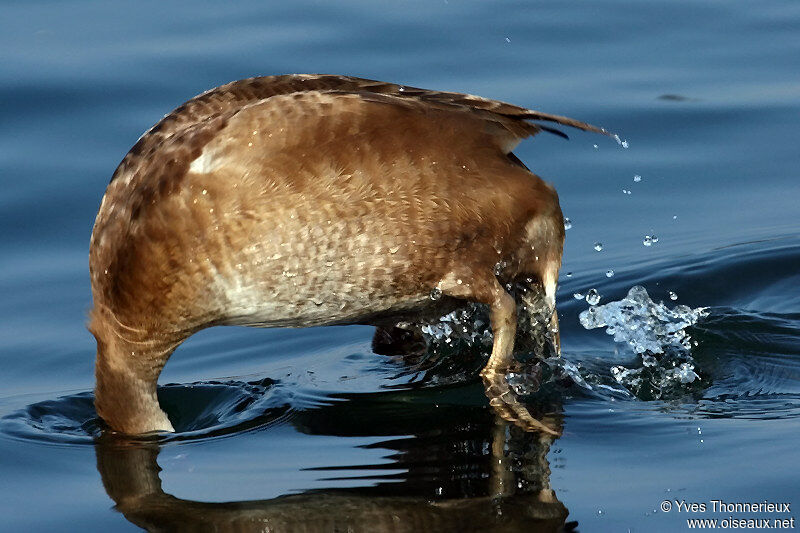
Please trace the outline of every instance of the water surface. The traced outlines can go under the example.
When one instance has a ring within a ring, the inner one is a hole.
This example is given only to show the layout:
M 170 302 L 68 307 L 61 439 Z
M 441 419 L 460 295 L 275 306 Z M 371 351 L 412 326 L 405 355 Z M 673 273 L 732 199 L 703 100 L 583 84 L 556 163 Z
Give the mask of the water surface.
M 524 530 L 547 529 L 681 531 L 686 517 L 723 518 L 727 515 L 660 512 L 661 500 L 784 501 L 800 507 L 797 439 L 800 428 L 800 190 L 798 183 L 797 119 L 800 108 L 800 5 L 789 0 L 744 4 L 709 2 L 484 3 L 453 1 L 385 4 L 363 1 L 212 4 L 7 2 L 0 25 L 0 228 L 0 516 L 9 531 L 175 529 L 209 522 L 328 529 L 335 527 Z M 571 220 L 558 299 L 566 368 L 551 370 L 545 387 L 529 398 L 533 410 L 564 432 L 558 439 L 520 432 L 494 420 L 476 375 L 486 349 L 448 350 L 424 364 L 371 354 L 372 328 L 360 326 L 302 330 L 219 328 L 200 332 L 175 353 L 162 375 L 161 399 L 180 430 L 177 435 L 142 444 L 102 436 L 91 403 L 94 341 L 83 325 L 90 302 L 87 261 L 90 230 L 106 184 L 120 159 L 143 131 L 190 96 L 236 78 L 292 72 L 342 73 L 430 88 L 474 93 L 589 121 L 618 132 L 631 147 L 592 135 L 570 131 L 571 141 L 543 135 L 518 147 L 517 156 L 558 188 L 564 212 Z M 689 361 L 699 379 L 658 390 L 615 379 L 614 367 L 641 371 L 644 358 L 599 329 L 585 330 L 577 317 L 590 306 L 572 295 L 597 289 L 601 305 L 620 300 L 638 284 L 656 301 L 706 308 L 709 314 L 687 330 L 693 342 L 688 351 L 659 355 L 658 368 Z

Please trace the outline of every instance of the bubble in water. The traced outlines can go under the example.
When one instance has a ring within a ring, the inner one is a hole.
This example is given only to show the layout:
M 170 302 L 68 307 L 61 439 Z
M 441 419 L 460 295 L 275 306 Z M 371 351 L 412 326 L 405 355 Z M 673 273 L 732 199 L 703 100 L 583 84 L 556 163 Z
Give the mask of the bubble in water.
M 694 372 L 694 365 L 685 361 L 677 367 L 666 372 L 666 377 L 676 379 L 681 383 L 691 383 L 701 378 Z
M 577 292 L 573 294 L 573 297 L 577 300 L 582 300 L 584 297 L 585 296 L 581 293 Z
M 641 176 L 637 174 L 638 175 L 634 175 L 633 180 L 635 182 L 641 182 L 642 178 Z
M 652 237 L 650 235 L 646 235 L 643 240 L 643 245 L 647 247 L 650 247 L 653 243 Z
M 595 242 L 593 247 L 598 252 L 603 250 L 603 244 L 600 242 Z
M 606 277 L 610 278 L 614 276 L 615 273 L 613 269 L 610 269 L 606 271 Z
M 435 301 L 439 300 L 442 296 L 442 292 L 440 288 L 436 287 L 430 291 L 430 292 L 429 296 L 431 300 Z
M 571 229 L 572 225 L 572 223 L 570 219 L 569 218 L 565 218 L 564 221 L 564 226 L 565 230 L 567 230 Z
M 673 301 L 677 300 L 678 299 L 678 295 L 674 292 L 673 291 L 669 291 L 669 298 Z
M 622 366 L 614 366 L 609 370 L 616 381 L 622 383 L 624 380 L 631 372 L 630 370 L 626 369 Z
M 596 305 L 601 301 L 601 296 L 596 289 L 590 289 L 587 293 L 585 298 L 587 303 L 591 305 Z

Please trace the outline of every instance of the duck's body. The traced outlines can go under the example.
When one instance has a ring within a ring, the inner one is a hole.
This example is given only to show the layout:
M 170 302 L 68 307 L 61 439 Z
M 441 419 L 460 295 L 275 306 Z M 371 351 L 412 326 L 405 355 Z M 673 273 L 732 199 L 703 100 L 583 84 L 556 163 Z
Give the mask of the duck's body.
M 504 281 L 530 276 L 541 282 L 552 306 L 563 244 L 563 221 L 555 190 L 523 167 L 509 151 L 523 138 L 541 130 L 526 119 L 543 119 L 591 130 L 589 125 L 471 96 L 427 91 L 356 78 L 300 75 L 242 80 L 214 89 L 184 104 L 144 135 L 120 164 L 104 197 L 92 236 L 90 263 L 94 304 L 90 327 L 98 342 L 96 404 L 99 415 L 115 430 L 131 433 L 173 429 L 154 396 L 158 375 L 174 348 L 198 329 L 220 324 L 297 327 L 351 323 L 388 324 L 402 316 L 443 313 L 456 299 L 490 304 L 496 345 L 486 375 L 508 363 L 515 322 L 513 303 L 494 272 L 499 263 Z

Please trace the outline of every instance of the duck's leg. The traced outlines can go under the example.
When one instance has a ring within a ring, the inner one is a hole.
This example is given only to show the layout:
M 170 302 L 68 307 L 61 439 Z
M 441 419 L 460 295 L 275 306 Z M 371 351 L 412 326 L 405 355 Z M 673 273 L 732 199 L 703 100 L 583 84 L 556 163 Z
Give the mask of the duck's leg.
M 444 280 L 440 287 L 443 292 L 452 296 L 469 299 L 490 305 L 490 320 L 493 333 L 493 348 L 488 363 L 480 373 L 484 382 L 486 394 L 498 415 L 528 431 L 540 431 L 555 435 L 559 433 L 543 424 L 532 416 L 528 410 L 519 400 L 515 392 L 511 389 L 506 380 L 506 373 L 512 365 L 514 342 L 517 325 L 516 303 L 514 299 L 500 284 L 494 276 L 482 282 L 459 283 L 459 277 L 453 285 Z M 471 278 L 465 274 L 464 279 Z
M 560 330 L 556 305 L 556 292 L 558 280 L 558 273 L 560 265 L 560 259 L 557 263 L 552 263 L 550 268 L 546 269 L 542 281 L 545 294 L 545 301 L 550 318 L 549 323 L 550 335 L 553 345 L 554 352 L 557 357 L 561 357 L 561 351 Z
M 518 339 L 523 341 L 522 346 L 518 346 L 518 350 L 534 353 L 542 359 L 552 355 L 559 357 L 561 353 L 560 331 L 557 313 L 555 306 L 555 286 L 541 288 L 537 285 L 523 285 L 523 290 L 518 294 L 524 313 L 519 318 L 520 323 Z
M 513 361 L 513 352 L 514 342 L 517 326 L 516 303 L 513 297 L 498 284 L 497 284 L 493 300 L 490 304 L 490 319 L 493 335 L 493 348 L 489 360 L 481 373 L 484 376 L 503 372 L 508 369 Z
M 504 290 L 497 284 L 496 296 L 491 306 L 490 319 L 494 337 L 493 348 L 489 361 L 481 372 L 487 396 L 498 415 L 528 431 L 539 431 L 558 436 L 558 432 L 552 429 L 533 417 L 528 410 L 519 400 L 515 392 L 511 389 L 506 380 L 506 373 L 513 361 L 514 338 L 517 324 L 516 309 L 516 304 L 512 296 Z
M 550 321 L 550 332 L 554 350 L 556 356 L 559 357 L 561 356 L 561 350 L 560 329 L 557 311 L 554 306 Z

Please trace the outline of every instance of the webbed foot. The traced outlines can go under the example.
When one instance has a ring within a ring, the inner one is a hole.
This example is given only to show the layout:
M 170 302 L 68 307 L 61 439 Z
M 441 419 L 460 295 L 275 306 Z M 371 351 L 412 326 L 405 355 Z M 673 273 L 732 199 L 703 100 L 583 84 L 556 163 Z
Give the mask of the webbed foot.
M 480 373 L 485 386 L 485 391 L 491 405 L 499 416 L 528 432 L 538 431 L 560 437 L 560 431 L 549 426 L 534 417 L 506 381 L 506 373 L 487 367 Z

